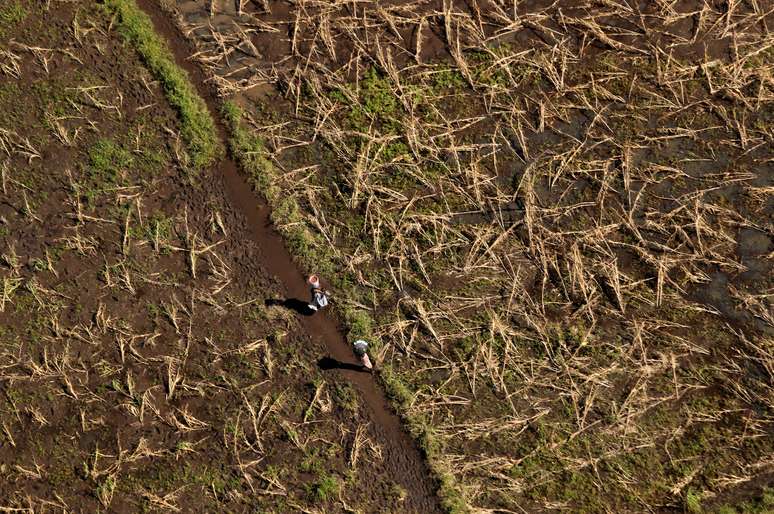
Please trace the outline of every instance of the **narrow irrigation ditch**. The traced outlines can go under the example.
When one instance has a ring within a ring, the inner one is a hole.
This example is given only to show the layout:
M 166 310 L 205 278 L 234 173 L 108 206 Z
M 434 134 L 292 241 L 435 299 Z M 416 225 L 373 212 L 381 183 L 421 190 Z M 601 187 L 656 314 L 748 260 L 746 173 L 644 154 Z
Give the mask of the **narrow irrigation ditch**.
M 403 427 L 399 418 L 392 410 L 384 393 L 371 375 L 355 369 L 355 360 L 339 323 L 331 313 L 323 312 L 312 316 L 301 316 L 302 325 L 309 335 L 323 342 L 331 358 L 339 363 L 336 371 L 357 388 L 370 413 L 376 431 L 384 448 L 384 459 L 391 474 L 406 492 L 405 509 L 410 512 L 432 513 L 440 510 L 435 484 L 427 464 L 416 444 Z M 264 268 L 284 286 L 287 299 L 307 299 L 308 293 L 303 274 L 295 264 L 281 236 L 272 225 L 269 206 L 260 196 L 255 194 L 245 179 L 239 172 L 237 162 L 227 154 L 215 164 L 218 173 L 223 175 L 227 195 L 233 205 L 244 217 L 252 239 L 260 248 Z M 208 86 L 205 74 L 188 58 L 193 52 L 188 41 L 184 39 L 172 21 L 150 0 L 137 0 L 138 6 L 150 17 L 158 34 L 165 39 L 173 53 L 177 64 L 186 70 L 198 93 L 202 97 L 216 122 L 216 131 L 221 141 L 228 141 L 229 133 L 218 114 L 220 101 Z

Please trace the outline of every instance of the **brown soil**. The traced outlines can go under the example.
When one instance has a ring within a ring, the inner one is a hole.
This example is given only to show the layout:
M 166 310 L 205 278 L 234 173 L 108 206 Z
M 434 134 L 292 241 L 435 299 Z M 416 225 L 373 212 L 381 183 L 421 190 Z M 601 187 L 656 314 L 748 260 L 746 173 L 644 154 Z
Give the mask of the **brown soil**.
M 325 3 L 247 2 L 240 17 L 233 1 L 214 2 L 214 17 L 198 2 L 177 0 L 183 23 L 225 95 L 244 92 L 257 131 L 283 170 L 314 169 L 308 182 L 328 196 L 319 205 L 346 256 L 393 253 L 381 260 L 372 257 L 366 272 L 383 275 L 374 304 L 382 326 L 406 326 L 386 336 L 390 363 L 419 395 L 416 402 L 442 435 L 446 463 L 470 493 L 470 504 L 485 509 L 550 513 L 559 510 L 597 512 L 684 511 L 692 494 L 709 507 L 735 502 L 770 483 L 771 422 L 772 249 L 771 80 L 737 72 L 771 67 L 770 29 L 774 13 L 747 2 L 593 2 L 529 0 L 502 7 L 500 2 L 399 2 Z M 496 163 L 473 150 L 462 164 L 488 168 L 478 179 L 492 181 L 487 205 L 448 192 L 454 185 L 474 197 L 468 178 L 455 176 L 451 143 L 431 143 L 445 128 L 479 116 L 482 121 L 454 133 L 456 144 L 497 144 Z M 480 66 L 473 89 L 463 79 L 437 84 L 431 77 L 440 71 L 458 70 L 445 34 L 446 6 L 466 29 L 453 28 L 470 67 Z M 361 150 L 382 138 L 411 145 L 407 127 L 417 128 L 415 145 L 396 160 L 372 158 L 369 176 L 359 177 Z M 459 276 L 468 246 L 500 242 L 497 252 L 479 251 L 483 269 Z M 419 229 L 428 212 L 451 218 L 454 238 Z M 406 295 L 423 301 L 440 339 L 406 305 Z M 423 174 L 423 187 L 405 176 L 417 169 L 444 168 L 454 179 Z M 610 264 L 629 284 L 621 300 L 605 270 Z M 715 259 L 692 260 L 711 246 L 697 220 L 711 227 Z M 384 270 L 391 265 L 409 277 L 398 292 Z M 427 183 L 440 183 L 452 206 L 421 202 L 440 192 Z M 528 230 L 523 219 L 524 202 L 543 218 Z M 532 415 L 537 417 L 499 432 L 497 422 Z M 381 240 L 401 241 L 385 252 L 369 239 L 380 230 Z M 366 227 L 363 204 L 384 202 Z M 376 69 L 376 92 L 363 92 L 365 77 Z M 728 65 L 757 46 L 765 55 Z M 609 235 L 591 237 L 592 228 L 617 225 Z M 493 61 L 523 53 L 527 56 L 500 67 Z M 283 183 L 293 195 L 295 173 L 289 171 Z M 517 187 L 525 177 L 532 179 L 530 196 Z M 415 60 L 419 20 L 424 49 Z M 505 36 L 475 42 L 478 30 L 487 39 L 501 29 Z M 398 219 L 412 220 L 392 230 L 383 229 Z M 364 190 L 356 207 L 352 184 Z M 679 264 L 660 272 L 669 255 Z M 374 116 L 352 117 L 354 110 L 370 110 Z M 424 106 L 414 95 L 431 89 Z M 302 206 L 313 205 L 302 193 L 294 195 Z M 291 137 L 307 144 L 284 149 Z M 654 302 L 663 279 L 664 302 Z M 749 77 L 731 87 L 730 75 Z M 404 176 L 397 184 L 385 181 L 392 174 Z M 415 266 L 424 259 L 429 278 Z M 512 291 L 512 274 L 524 283 Z M 416 257 L 404 243 L 417 243 Z M 384 21 L 391 14 L 398 30 Z
M 38 5 L 7 37 L 32 47 L 51 48 L 46 70 L 33 54 L 9 47 L 24 56 L 19 76 L 0 75 L 0 128 L 15 132 L 5 143 L 0 198 L 0 288 L 18 285 L 0 311 L 0 510 L 118 512 L 177 509 L 187 512 L 301 511 L 319 507 L 338 512 L 344 505 L 372 512 L 437 512 L 435 489 L 420 454 L 369 374 L 354 370 L 354 358 L 333 317 L 325 313 L 303 318 L 264 303 L 276 297 L 307 299 L 304 281 L 268 220 L 268 212 L 227 159 L 193 179 L 174 157 L 179 148 L 177 120 L 157 85 L 91 2 L 52 3 L 49 11 Z M 79 131 L 74 146 L 59 143 L 45 113 L 53 113 L 70 134 Z M 95 171 L 98 148 L 131 165 L 108 163 L 105 175 Z M 336 478 L 342 489 L 331 497 L 316 496 L 325 476 Z M 254 433 L 249 408 L 259 411 L 265 400 L 274 406 Z M 199 248 L 216 243 L 214 251 L 200 254 L 194 277 L 186 243 Z M 185 62 L 212 109 L 215 100 L 202 86 L 202 74 Z M 154 250 L 152 219 L 163 225 L 161 251 Z M 167 24 L 164 29 L 181 57 L 179 37 Z M 328 352 L 333 371 L 320 370 L 317 363 Z M 40 152 L 36 158 L 23 153 L 25 139 Z M 99 85 L 88 99 L 75 88 Z M 363 436 L 359 457 L 354 453 L 359 429 Z M 358 389 L 350 399 L 349 383 Z
M 341 329 L 339 321 L 330 313 L 323 311 L 311 316 L 302 314 L 302 324 L 308 334 L 323 342 L 343 378 L 356 386 L 373 420 L 373 427 L 379 440 L 387 446 L 386 463 L 392 476 L 408 493 L 405 509 L 409 512 L 433 513 L 438 511 L 434 483 L 415 443 L 402 427 L 399 418 L 391 409 L 384 394 L 370 374 L 361 370 Z M 260 250 L 260 265 L 283 286 L 285 298 L 292 298 L 306 302 L 310 294 L 304 275 L 296 266 L 281 237 L 272 227 L 269 208 L 263 199 L 257 195 L 238 172 L 236 163 L 230 157 L 219 161 L 217 170 L 224 178 L 229 201 L 244 217 L 250 236 Z M 216 120 L 220 120 L 218 105 L 213 91 L 206 88 L 202 72 L 188 58 L 193 52 L 192 47 L 170 20 L 159 11 L 152 0 L 139 0 L 138 4 L 151 16 L 157 31 L 168 41 L 179 65 L 187 70 Z M 227 140 L 227 135 L 221 121 L 217 121 L 222 140 Z

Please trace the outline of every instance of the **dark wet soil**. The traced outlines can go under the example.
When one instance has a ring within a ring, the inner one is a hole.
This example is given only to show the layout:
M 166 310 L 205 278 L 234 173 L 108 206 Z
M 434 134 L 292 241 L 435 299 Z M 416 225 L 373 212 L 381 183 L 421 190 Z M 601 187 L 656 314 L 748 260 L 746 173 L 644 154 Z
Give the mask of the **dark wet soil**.
M 326 73 L 325 67 L 331 70 L 343 69 L 354 55 L 367 56 L 376 62 L 379 52 L 391 53 L 397 68 L 414 67 L 414 60 L 433 65 L 454 62 L 448 48 L 451 42 L 445 40 L 444 8 L 452 5 L 464 16 L 470 14 L 472 19 L 483 25 L 482 32 L 487 37 L 492 35 L 491 28 L 499 23 L 494 20 L 499 2 L 431 2 L 413 3 L 397 1 L 379 2 L 379 6 L 396 15 L 399 20 L 397 34 L 385 26 L 373 31 L 380 36 L 381 50 L 374 44 L 360 46 L 352 41 L 365 36 L 357 27 L 350 33 L 340 27 L 347 25 L 348 18 L 371 7 L 358 4 L 305 4 L 304 8 L 315 14 L 310 18 L 325 23 L 323 12 L 330 15 L 330 22 L 334 32 L 334 57 L 318 42 L 316 49 L 311 41 L 326 30 L 314 24 L 298 27 L 301 34 L 298 47 L 293 49 L 290 42 L 295 28 L 293 18 L 300 9 L 298 4 L 278 1 L 274 2 L 248 2 L 244 9 L 262 22 L 278 28 L 278 32 L 258 31 L 250 36 L 252 44 L 259 50 L 257 54 L 233 52 L 229 67 L 243 66 L 242 73 L 247 82 L 251 75 L 259 76 L 267 70 L 278 70 L 276 92 L 271 84 L 272 93 L 263 96 L 263 86 L 254 88 L 261 101 L 272 106 L 267 111 L 279 116 L 279 120 L 269 116 L 258 120 L 260 125 L 266 125 L 298 115 L 299 109 L 286 99 L 295 95 L 287 90 L 302 82 L 296 74 L 297 69 L 318 66 L 317 73 Z M 693 63 L 717 59 L 725 63 L 732 59 L 735 42 L 730 38 L 712 38 L 704 35 L 711 33 L 704 18 L 706 8 L 721 16 L 718 26 L 733 19 L 730 4 L 723 2 L 699 2 L 688 0 L 671 3 L 668 9 L 657 2 L 639 1 L 621 3 L 536 0 L 527 0 L 507 6 L 519 17 L 518 29 L 490 41 L 488 45 L 509 44 L 512 51 L 558 48 L 567 43 L 580 58 L 568 70 L 566 79 L 570 88 L 583 74 L 575 73 L 586 66 L 593 71 L 600 65 L 604 57 L 616 63 L 626 62 L 628 57 L 656 47 L 667 49 L 663 55 Z M 723 352 L 733 349 L 737 343 L 722 327 L 726 323 L 745 333 L 758 335 L 759 330 L 771 330 L 745 310 L 740 308 L 738 299 L 731 298 L 730 291 L 748 284 L 751 292 L 760 292 L 770 288 L 771 272 L 770 265 L 771 257 L 766 258 L 763 248 L 770 252 L 770 232 L 742 229 L 738 236 L 737 254 L 747 271 L 735 273 L 728 268 L 716 269 L 712 266 L 703 267 L 707 280 L 686 291 L 686 297 L 722 316 L 694 315 L 689 318 L 683 312 L 659 312 L 674 322 L 687 324 L 691 326 L 678 334 L 691 340 L 696 339 L 712 349 L 712 356 L 707 358 L 685 359 L 680 368 L 715 366 L 725 362 Z M 756 186 L 770 186 L 772 176 L 765 161 L 758 158 L 769 159 L 765 144 L 747 156 L 753 163 L 733 158 L 734 151 L 714 151 L 712 138 L 704 139 L 700 136 L 691 141 L 677 140 L 660 143 L 650 148 L 634 152 L 633 163 L 659 162 L 671 156 L 711 154 L 713 158 L 694 162 L 682 162 L 678 164 L 694 181 L 714 173 L 721 174 L 729 169 L 748 164 L 757 172 Z M 568 138 L 580 140 L 593 139 L 594 112 L 577 109 L 571 114 L 548 124 L 545 131 L 530 129 L 526 137 L 533 154 L 527 155 L 516 137 L 511 137 L 510 144 L 515 155 L 507 164 L 499 163 L 502 183 L 513 183 L 523 175 L 528 161 L 537 159 L 535 148 L 561 147 Z M 534 299 L 540 297 L 543 301 L 543 293 L 561 291 L 570 299 L 566 308 L 549 306 L 544 314 L 545 322 L 558 324 L 577 318 L 578 310 L 584 305 L 584 298 L 575 291 L 567 291 L 567 277 L 561 270 L 569 267 L 570 260 L 562 256 L 563 247 L 558 253 L 558 269 L 551 268 L 542 274 L 544 263 L 536 262 L 526 274 L 525 287 Z M 494 487 L 482 495 L 503 496 L 487 504 L 513 508 L 516 504 L 531 512 L 554 511 L 542 501 L 556 500 L 558 493 L 557 488 L 565 491 L 572 500 L 564 508 L 586 508 L 583 500 L 600 497 L 601 487 L 587 496 L 582 495 L 581 488 L 565 481 L 565 475 L 549 479 L 549 487 L 536 486 L 527 496 L 535 502 L 520 503 L 524 497 L 519 493 L 513 493 L 514 498 L 505 498 L 507 488 Z M 231 2 L 220 2 L 217 16 L 209 17 L 198 3 L 180 0 L 176 3 L 180 8 L 186 23 L 200 26 L 194 36 L 204 47 L 211 42 L 212 33 L 232 34 L 236 14 L 224 7 Z M 519 205 L 508 203 L 506 210 L 496 207 L 455 214 L 451 222 L 458 226 L 501 223 L 503 225 L 518 224 L 523 214 Z M 323 176 L 319 183 L 327 186 L 338 174 L 334 162 L 324 160 L 313 144 L 304 149 L 305 154 L 291 150 L 284 152 L 283 163 L 288 170 L 312 164 L 318 165 Z M 456 421 L 476 421 L 494 415 L 505 402 L 503 396 L 484 397 L 479 389 L 471 408 L 442 410 L 441 418 L 452 418 Z M 515 445 L 530 446 L 529 436 L 513 441 L 489 441 L 485 444 L 469 444 L 458 441 L 449 443 L 453 453 L 471 458 L 488 453 L 509 458 Z M 622 247 L 614 247 L 620 271 L 642 279 L 655 291 L 656 277 L 651 266 L 645 264 L 641 256 Z M 680 195 L 686 191 L 686 185 L 666 180 L 651 192 L 656 193 L 648 207 L 651 212 L 666 213 L 680 207 Z M 619 321 L 615 316 L 600 315 L 598 322 L 607 329 L 600 334 L 601 341 L 628 341 L 632 333 L 632 327 Z M 640 124 L 633 124 L 633 129 L 622 124 L 611 127 L 614 134 L 630 130 L 647 132 L 658 127 L 670 129 L 681 125 L 656 116 L 647 116 Z M 607 392 L 614 398 L 613 403 L 620 405 L 635 386 L 631 374 L 611 384 Z M 443 372 L 417 371 L 413 360 L 403 370 L 407 377 L 415 373 L 422 376 L 416 382 L 421 388 L 445 380 Z M 598 281 L 603 295 L 602 303 L 613 309 L 619 309 L 618 299 L 609 279 L 601 273 L 595 273 L 594 281 Z M 540 178 L 535 185 L 535 194 L 543 205 L 562 204 L 549 182 Z M 518 411 L 527 411 L 543 401 L 557 400 L 557 390 L 554 384 L 548 384 L 542 395 L 526 396 Z M 650 475 L 648 479 L 634 478 L 638 489 L 651 489 L 659 481 L 649 464 L 638 463 L 633 469 L 641 476 Z M 466 282 L 467 277 L 450 279 L 443 274 L 436 274 L 431 276 L 434 291 L 453 291 L 455 287 Z M 529 96 L 543 89 L 549 99 L 568 100 L 551 88 L 530 82 L 527 88 L 514 90 L 511 94 Z M 599 184 L 577 179 L 567 189 L 579 203 L 585 193 L 594 193 Z M 730 187 L 718 194 L 724 201 L 744 213 L 744 205 L 738 188 Z M 607 33 L 614 33 L 612 39 L 604 40 L 583 28 L 584 17 L 604 24 Z M 651 308 L 634 302 L 628 308 L 627 315 L 629 320 L 649 319 Z M 645 182 L 634 179 L 627 197 L 619 200 L 630 206 L 635 195 L 646 190 Z M 631 78 L 652 74 L 643 68 L 649 63 L 635 58 L 633 68 L 625 70 Z M 588 208 L 563 214 L 563 224 L 567 229 L 576 213 L 595 219 L 595 211 Z M 559 472 L 565 468 L 562 463 L 540 462 L 533 476 L 540 476 L 549 469 Z M 476 141 L 477 135 L 492 133 L 492 127 L 482 127 L 489 121 L 483 122 L 462 134 Z M 667 426 L 680 425 L 675 429 L 682 431 L 684 419 L 691 419 L 676 410 L 669 413 Z M 303 314 L 303 295 L 298 296 L 288 295 L 286 307 Z M 653 352 L 661 352 L 663 341 L 654 340 L 650 342 L 653 347 L 641 350 L 644 361 L 653 356 Z M 614 510 L 615 495 L 587 510 L 592 511 Z M 648 239 L 663 245 L 669 241 L 669 235 L 657 233 L 647 233 Z M 655 503 L 647 504 L 648 500 L 638 498 L 639 503 L 629 498 L 632 503 L 621 511 L 632 511 L 631 505 L 665 505 L 662 497 Z M 478 477 L 474 471 L 460 474 L 488 484 L 498 482 L 490 476 Z M 344 364 L 334 358 L 320 360 L 319 365 L 324 368 L 336 368 Z M 767 29 L 764 19 L 759 25 L 751 26 L 740 32 L 751 35 Z M 525 247 L 529 245 L 527 230 L 517 226 L 514 231 Z M 755 365 L 746 366 L 746 373 L 757 380 L 765 377 Z M 541 116 L 536 111 L 525 115 L 536 128 L 539 124 Z M 686 93 L 690 99 L 696 94 L 697 100 L 704 97 L 704 89 L 700 87 Z M 404 292 L 420 298 L 424 291 L 409 285 Z M 642 225 L 647 220 L 641 210 L 632 215 L 637 225 Z M 633 83 L 627 79 L 621 87 L 621 95 L 626 97 L 626 89 L 630 94 Z M 222 76 L 232 68 L 214 66 L 211 71 Z M 420 34 L 424 43 L 419 56 L 413 55 Z M 553 414 L 561 419 L 561 403 L 555 401 Z M 710 101 L 731 109 L 732 105 L 717 97 Z M 662 21 L 667 11 L 675 15 L 671 24 Z M 403 312 L 404 318 L 416 323 L 417 317 L 409 312 Z M 663 511 L 683 511 L 679 506 L 663 506 Z M 469 115 L 490 114 L 489 110 L 474 110 Z M 466 341 L 455 341 L 463 351 L 468 351 Z M 416 22 L 424 15 L 426 24 L 419 29 Z M 598 477 L 603 485 L 610 478 L 603 473 Z M 464 397 L 470 391 L 464 386 L 459 389 Z M 540 431 L 542 436 L 551 431 L 542 426 Z M 710 118 L 707 124 L 715 124 L 720 119 Z M 669 464 L 679 461 L 669 454 Z M 592 453 L 598 449 L 596 443 L 591 443 Z M 503 476 L 500 485 L 512 478 Z M 513 325 L 519 326 L 519 319 L 512 319 Z M 757 455 L 758 449 L 750 450 L 750 455 Z M 715 458 L 707 453 L 707 463 Z M 700 477 L 690 487 L 703 482 Z M 507 155 L 509 151 L 502 151 L 497 157 Z M 601 355 L 592 355 L 591 360 L 599 359 Z M 525 484 L 524 489 L 532 489 L 532 484 Z M 609 102 L 613 110 L 618 102 Z M 628 118 L 633 112 L 626 112 L 623 117 Z M 402 11 L 408 15 L 400 21 Z M 582 349 L 572 347 L 573 354 Z M 391 307 L 396 302 L 383 302 Z M 760 220 L 759 212 L 753 219 Z M 637 364 L 635 374 L 641 370 Z M 729 395 L 725 391 L 717 396 Z M 382 68 L 384 63 L 373 65 Z M 656 458 L 668 461 L 661 455 Z M 456 109 L 450 106 L 449 113 Z M 517 468 L 510 471 L 522 472 Z M 769 213 L 772 205 L 769 199 Z M 549 301 L 557 300 L 555 295 Z M 689 251 L 679 246 L 681 251 Z M 548 490 L 544 497 L 539 496 Z
M 427 466 L 416 444 L 402 426 L 399 418 L 391 409 L 383 392 L 370 374 L 362 373 L 338 322 L 332 314 L 323 311 L 310 316 L 301 316 L 302 324 L 311 337 L 323 341 L 336 365 L 331 367 L 346 380 L 356 386 L 373 418 L 374 428 L 380 440 L 386 447 L 385 461 L 393 477 L 407 492 L 406 508 L 408 512 L 438 512 L 438 502 L 435 496 L 435 487 Z M 224 178 L 229 199 L 244 218 L 251 238 L 259 246 L 261 266 L 278 279 L 285 289 L 286 298 L 305 298 L 308 294 L 304 273 L 299 270 L 287 249 L 282 238 L 274 229 L 270 220 L 270 210 L 264 200 L 254 193 L 240 173 L 233 159 L 225 158 L 218 163 L 218 169 Z M 201 96 L 205 98 L 214 118 L 219 119 L 219 109 L 214 92 L 206 86 L 204 74 L 189 59 L 192 49 L 171 21 L 160 12 L 152 0 L 139 0 L 138 4 L 152 17 L 157 32 L 165 37 L 173 51 L 178 63 L 188 71 Z M 223 141 L 227 136 L 224 126 L 220 122 L 218 126 Z
M 422 456 L 387 405 L 371 374 L 362 372 L 330 313 L 295 316 L 308 290 L 268 219 L 268 211 L 244 182 L 230 159 L 193 179 L 175 162 L 177 119 L 157 85 L 90 2 L 35 3 L 35 12 L 13 36 L 16 41 L 64 50 L 51 52 L 48 74 L 32 54 L 13 48 L 23 56 L 20 78 L 0 74 L 0 127 L 30 139 L 41 155 L 30 160 L 13 145 L 0 151 L 3 175 L 0 193 L 0 290 L 19 284 L 0 310 L 0 510 L 134 513 L 151 510 L 191 512 L 246 512 L 261 508 L 290 513 L 313 507 L 338 512 L 340 497 L 320 498 L 315 489 L 326 476 L 370 510 L 385 512 L 437 512 L 437 501 Z M 174 243 L 186 230 L 216 244 L 222 263 L 212 254 L 202 254 L 193 279 L 190 260 L 179 250 L 154 250 L 146 235 L 156 222 Z M 115 177 L 100 176 L 90 166 L 90 152 L 99 142 L 114 141 L 118 157 L 133 163 L 115 170 Z M 246 406 L 261 407 L 263 400 L 275 400 L 277 407 L 256 434 L 249 424 Z M 70 133 L 79 128 L 77 143 L 68 147 L 55 140 L 46 114 L 59 115 Z M 221 296 L 196 297 L 210 291 L 223 268 L 231 281 Z M 182 378 L 174 394 L 170 390 L 170 363 L 179 358 Z M 366 437 L 356 468 L 350 462 L 355 432 Z M 75 89 L 91 85 L 96 99 L 119 107 L 96 107 Z M 327 411 L 311 402 L 318 385 L 332 398 Z M 283 307 L 265 307 L 267 298 L 284 297 Z M 204 94 L 202 73 L 186 64 Z M 271 351 L 275 375 L 261 366 Z M 68 246 L 76 235 L 89 247 L 79 249 Z M 101 218 L 79 223 L 76 212 Z M 353 470 L 368 476 L 349 479 Z M 247 350 L 260 342 L 265 350 Z M 280 487 L 264 479 L 276 476 Z

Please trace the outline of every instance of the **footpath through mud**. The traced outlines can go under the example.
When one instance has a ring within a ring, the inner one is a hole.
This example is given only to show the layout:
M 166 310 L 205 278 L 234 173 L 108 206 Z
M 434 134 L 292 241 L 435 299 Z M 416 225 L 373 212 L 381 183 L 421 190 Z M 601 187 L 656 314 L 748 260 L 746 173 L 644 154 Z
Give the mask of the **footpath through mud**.
M 328 313 L 320 312 L 313 316 L 300 316 L 302 326 L 311 337 L 322 340 L 332 359 L 336 360 L 335 370 L 357 388 L 371 416 L 375 431 L 384 447 L 384 461 L 392 477 L 407 493 L 404 506 L 408 512 L 432 513 L 440 511 L 435 485 L 428 467 L 415 442 L 404 429 L 399 418 L 390 407 L 383 392 L 371 374 L 359 370 L 354 356 L 337 320 Z M 251 236 L 260 249 L 263 268 L 276 277 L 285 288 L 286 298 L 306 300 L 309 294 L 303 273 L 297 268 L 280 235 L 272 226 L 269 208 L 264 199 L 255 194 L 240 173 L 234 160 L 228 155 L 217 164 L 218 171 L 223 175 L 228 197 L 235 209 L 244 216 Z M 178 64 L 187 71 L 198 92 L 204 99 L 217 125 L 221 140 L 226 143 L 228 135 L 219 115 L 217 96 L 206 86 L 207 78 L 202 70 L 189 59 L 193 51 L 174 24 L 152 0 L 138 0 L 138 5 L 150 16 L 158 33 L 167 40 Z

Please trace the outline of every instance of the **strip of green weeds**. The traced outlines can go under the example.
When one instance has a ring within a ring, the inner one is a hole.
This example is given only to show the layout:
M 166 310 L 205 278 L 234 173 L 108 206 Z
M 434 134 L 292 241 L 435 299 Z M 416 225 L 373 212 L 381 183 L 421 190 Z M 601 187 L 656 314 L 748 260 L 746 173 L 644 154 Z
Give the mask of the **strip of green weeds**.
M 299 206 L 290 195 L 283 195 L 278 185 L 278 175 L 273 165 L 265 156 L 265 149 L 260 139 L 242 126 L 243 112 L 234 102 L 226 102 L 223 107 L 223 114 L 230 132 L 230 150 L 247 174 L 253 186 L 265 196 L 272 209 L 272 219 L 288 243 L 290 250 L 305 269 L 312 269 L 329 277 L 338 294 L 346 298 L 354 299 L 359 296 L 353 281 L 336 270 L 335 257 L 319 239 L 319 235 L 313 234 L 306 228 Z M 406 423 L 427 457 L 428 462 L 439 483 L 438 493 L 444 509 L 451 514 L 462 514 L 470 511 L 452 473 L 441 464 L 443 448 L 441 441 L 433 432 L 428 422 L 420 416 L 407 415 L 407 408 L 415 393 L 388 367 L 384 367 L 379 376 L 391 401 Z M 340 311 L 349 330 L 349 339 L 362 337 L 374 342 L 372 335 L 374 320 L 368 312 L 343 306 Z
M 17 0 L 1 7 L 0 8 L 0 35 L 4 35 L 6 31 L 11 29 L 23 21 L 27 17 L 28 12 L 18 0 Z
M 221 152 L 214 122 L 203 99 L 198 95 L 186 72 L 177 65 L 170 50 L 163 40 L 156 34 L 151 20 L 137 5 L 135 0 L 104 0 L 107 11 L 116 16 L 119 31 L 128 43 L 134 47 L 141 57 L 149 70 L 160 83 L 169 102 L 178 112 L 181 122 L 181 134 L 188 151 L 191 166 L 196 172 L 213 163 Z
M 438 495 L 441 499 L 442 507 L 451 514 L 461 514 L 470 512 L 454 475 L 442 464 L 441 457 L 444 449 L 439 438 L 434 433 L 431 425 L 423 416 L 406 414 L 408 407 L 414 398 L 414 393 L 389 366 L 384 366 L 380 375 L 381 380 L 386 390 L 388 397 L 406 422 L 411 433 L 418 442 L 427 457 L 428 464 L 435 475 L 439 483 Z

